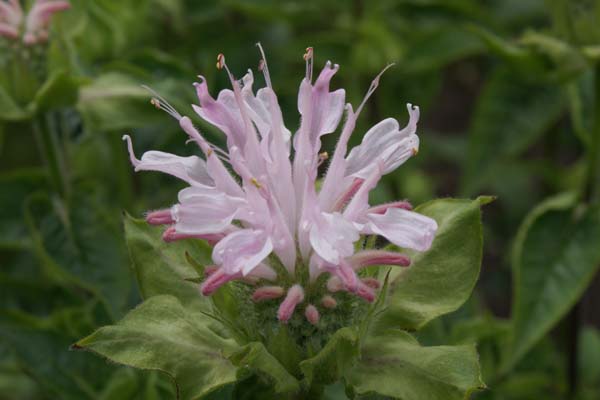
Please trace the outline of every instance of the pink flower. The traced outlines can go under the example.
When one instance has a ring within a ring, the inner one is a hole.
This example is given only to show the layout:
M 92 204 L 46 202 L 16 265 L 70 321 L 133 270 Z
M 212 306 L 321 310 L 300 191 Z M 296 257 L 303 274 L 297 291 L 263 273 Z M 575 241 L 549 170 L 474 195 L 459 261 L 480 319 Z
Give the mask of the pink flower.
M 346 102 L 344 89 L 330 90 L 330 83 L 340 66 L 327 62 L 317 78 L 313 80 L 313 53 L 310 47 L 305 55 L 307 73 L 301 82 L 298 97 L 298 108 L 301 118 L 300 127 L 294 135 L 285 127 L 277 98 L 272 86 L 264 54 L 260 48 L 262 56 L 260 67 L 267 85 L 254 92 L 254 77 L 251 70 L 238 82 L 228 68 L 223 55 L 217 58 L 217 68 L 226 70 L 233 88 L 222 90 L 215 99 L 210 95 L 204 77 L 195 86 L 199 104 L 192 106 L 198 116 L 219 129 L 225 135 L 226 149 L 222 149 L 208 142 L 187 117 L 180 114 L 158 95 L 151 102 L 175 118 L 191 140 L 198 145 L 204 157 L 182 157 L 157 151 L 145 152 L 139 160 L 135 155 L 130 137 L 124 135 L 135 171 L 148 170 L 164 172 L 185 181 L 190 186 L 179 192 L 178 203 L 166 210 L 148 213 L 149 223 L 169 225 L 165 239 L 192 238 L 210 238 L 215 244 L 211 258 L 218 268 L 202 286 L 202 294 L 209 295 L 227 282 L 251 277 L 284 282 L 296 279 L 296 272 L 302 268 L 309 270 L 308 281 L 296 282 L 289 290 L 279 310 L 279 319 L 284 322 L 290 318 L 297 304 L 304 300 L 303 286 L 314 285 L 321 274 L 330 274 L 326 289 L 332 292 L 345 290 L 372 302 L 375 297 L 374 282 L 365 283 L 358 278 L 357 271 L 369 265 L 410 265 L 410 258 L 397 252 L 375 250 L 355 252 L 356 242 L 365 235 L 379 235 L 401 248 L 425 251 L 431 246 L 437 227 L 435 220 L 414 212 L 409 202 L 401 201 L 372 206 L 368 196 L 383 175 L 391 172 L 418 152 L 419 140 L 416 134 L 420 108 L 408 104 L 409 123 L 403 129 L 395 118 L 385 119 L 368 130 L 359 145 L 348 151 L 348 143 L 364 104 L 377 87 L 381 72 L 375 79 L 356 111 Z M 329 158 L 321 152 L 321 138 L 336 130 L 345 112 L 346 118 L 320 190 L 316 186 L 318 166 Z M 276 276 L 274 264 L 283 266 L 277 273 L 288 273 L 286 277 Z M 310 311 L 310 320 L 318 320 L 318 309 Z M 331 308 L 336 303 L 327 299 L 325 307 Z M 256 298 L 264 298 L 260 288 Z
M 13 40 L 18 39 L 22 34 L 22 41 L 27 45 L 32 45 L 46 42 L 48 38 L 48 30 L 53 14 L 70 8 L 70 1 L 56 0 L 35 0 L 25 17 L 23 10 L 18 0 L 0 0 L 0 35 Z

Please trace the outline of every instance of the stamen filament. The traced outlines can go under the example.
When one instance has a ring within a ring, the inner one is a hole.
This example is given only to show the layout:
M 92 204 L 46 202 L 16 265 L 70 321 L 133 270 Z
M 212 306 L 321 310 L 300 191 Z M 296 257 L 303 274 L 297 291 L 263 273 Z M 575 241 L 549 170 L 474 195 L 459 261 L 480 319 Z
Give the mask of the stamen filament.
M 271 78 L 270 80 L 270 75 L 266 58 L 263 48 L 260 42 L 256 43 L 256 45 L 259 49 L 262 58 L 259 64 L 259 70 L 263 73 L 265 81 L 267 85 L 270 89 L 272 89 Z

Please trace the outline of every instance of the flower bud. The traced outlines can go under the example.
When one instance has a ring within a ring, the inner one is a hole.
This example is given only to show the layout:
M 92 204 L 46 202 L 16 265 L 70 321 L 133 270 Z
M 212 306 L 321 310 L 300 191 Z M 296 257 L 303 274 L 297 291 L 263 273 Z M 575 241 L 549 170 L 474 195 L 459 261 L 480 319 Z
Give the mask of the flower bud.
M 259 302 L 278 298 L 282 297 L 284 293 L 284 289 L 279 286 L 265 286 L 258 288 L 253 294 L 251 299 L 255 302 Z
M 379 289 L 380 287 L 380 283 L 377 279 L 369 277 L 368 278 L 364 278 L 360 280 L 367 286 L 373 289 Z
M 336 276 L 332 276 L 327 282 L 327 288 L 330 292 L 334 293 L 343 290 L 344 288 L 342 281 Z
M 321 300 L 321 304 L 324 305 L 322 306 L 328 309 L 332 309 L 336 307 L 337 306 L 337 302 L 333 297 L 329 295 L 325 295 Z
M 374 290 L 361 281 L 359 281 L 355 292 L 356 294 L 364 299 L 369 302 L 373 302 L 374 301 L 376 296 Z
M 316 325 L 319 321 L 320 317 L 319 313 L 317 309 L 314 305 L 310 304 L 306 307 L 305 313 L 305 317 L 312 325 Z
M 282 323 L 286 323 L 291 317 L 297 305 L 304 300 L 304 290 L 300 285 L 296 284 L 289 289 L 287 293 L 286 297 L 279 307 L 278 314 L 278 318 Z
M 146 218 L 146 222 L 152 225 L 156 225 L 171 224 L 175 222 L 172 217 L 171 210 L 169 209 L 160 210 L 154 211 L 147 213 Z

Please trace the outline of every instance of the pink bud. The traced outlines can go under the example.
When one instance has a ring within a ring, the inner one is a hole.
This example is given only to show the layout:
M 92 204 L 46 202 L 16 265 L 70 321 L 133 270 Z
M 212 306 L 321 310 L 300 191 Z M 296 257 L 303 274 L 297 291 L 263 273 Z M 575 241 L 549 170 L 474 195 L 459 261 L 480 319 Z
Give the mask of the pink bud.
M 304 300 L 304 290 L 300 285 L 296 284 L 289 289 L 286 296 L 284 300 L 280 305 L 278 312 L 278 318 L 282 323 L 286 323 L 291 317 L 297 305 Z
M 397 202 L 392 202 L 384 204 L 379 205 L 371 208 L 367 210 L 367 214 L 384 214 L 390 208 L 399 208 L 411 211 L 413 209 L 412 205 L 407 201 L 395 201 Z
M 341 262 L 339 266 L 334 271 L 335 275 L 339 277 L 342 282 L 344 286 L 348 291 L 353 292 L 356 290 L 358 279 L 356 274 L 350 265 L 346 262 Z
M 191 234 L 181 233 L 177 232 L 175 227 L 171 226 L 164 231 L 162 238 L 165 242 L 171 242 L 179 240 L 188 239 L 197 239 L 206 240 L 209 245 L 213 246 L 221 240 L 225 236 L 222 234 Z
M 336 301 L 333 297 L 329 295 L 326 295 L 322 297 L 321 303 L 325 308 L 332 309 L 336 307 L 337 306 L 337 302 Z
M 336 276 L 332 276 L 327 282 L 327 288 L 330 292 L 334 293 L 343 290 L 344 288 L 343 284 L 340 279 Z
M 253 293 L 252 298 L 253 302 L 259 302 L 278 298 L 282 297 L 284 293 L 284 289 L 279 286 L 265 286 L 258 289 Z
M 360 178 L 355 178 L 350 186 L 346 190 L 345 192 L 340 195 L 340 196 L 335 202 L 333 206 L 333 211 L 340 211 L 352 198 L 361 187 L 365 180 Z
M 209 265 L 204 268 L 204 273 L 206 277 L 208 277 L 218 270 L 218 267 L 215 265 Z
M 232 280 L 238 279 L 242 277 L 241 273 L 232 274 L 228 274 L 224 272 L 222 268 L 220 268 L 209 276 L 202 284 L 200 288 L 202 295 L 207 296 L 211 295 L 224 284 Z
M 175 222 L 172 217 L 171 210 L 169 209 L 164 209 L 162 210 L 152 211 L 147 213 L 146 218 L 146 222 L 152 225 L 172 224 Z
M 379 289 L 380 287 L 380 283 L 377 279 L 368 277 L 369 278 L 365 278 L 361 279 L 362 282 L 369 287 L 373 289 Z
M 369 302 L 373 302 L 374 301 L 376 296 L 374 290 L 362 282 L 360 280 L 355 291 L 356 294 L 364 299 Z
M 403 254 L 395 252 L 382 250 L 364 250 L 355 254 L 348 259 L 354 270 L 358 270 L 365 267 L 375 265 L 394 265 L 406 267 L 410 265 L 411 261 L 409 257 Z
M 314 305 L 310 304 L 306 307 L 305 313 L 305 317 L 312 325 L 316 325 L 319 321 L 320 317 L 319 313 L 317 309 Z

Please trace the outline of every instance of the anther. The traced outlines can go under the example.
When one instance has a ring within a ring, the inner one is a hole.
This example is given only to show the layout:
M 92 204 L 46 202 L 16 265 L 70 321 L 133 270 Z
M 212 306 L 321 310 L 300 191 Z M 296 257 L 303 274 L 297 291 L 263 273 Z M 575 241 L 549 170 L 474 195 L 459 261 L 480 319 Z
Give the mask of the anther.
M 262 186 L 259 181 L 255 178 L 254 177 L 250 179 L 250 181 L 256 188 L 261 189 L 262 187 Z
M 221 53 L 219 53 L 217 57 L 217 59 L 216 68 L 219 70 L 223 69 L 223 68 L 225 64 L 225 58 L 223 54 Z

